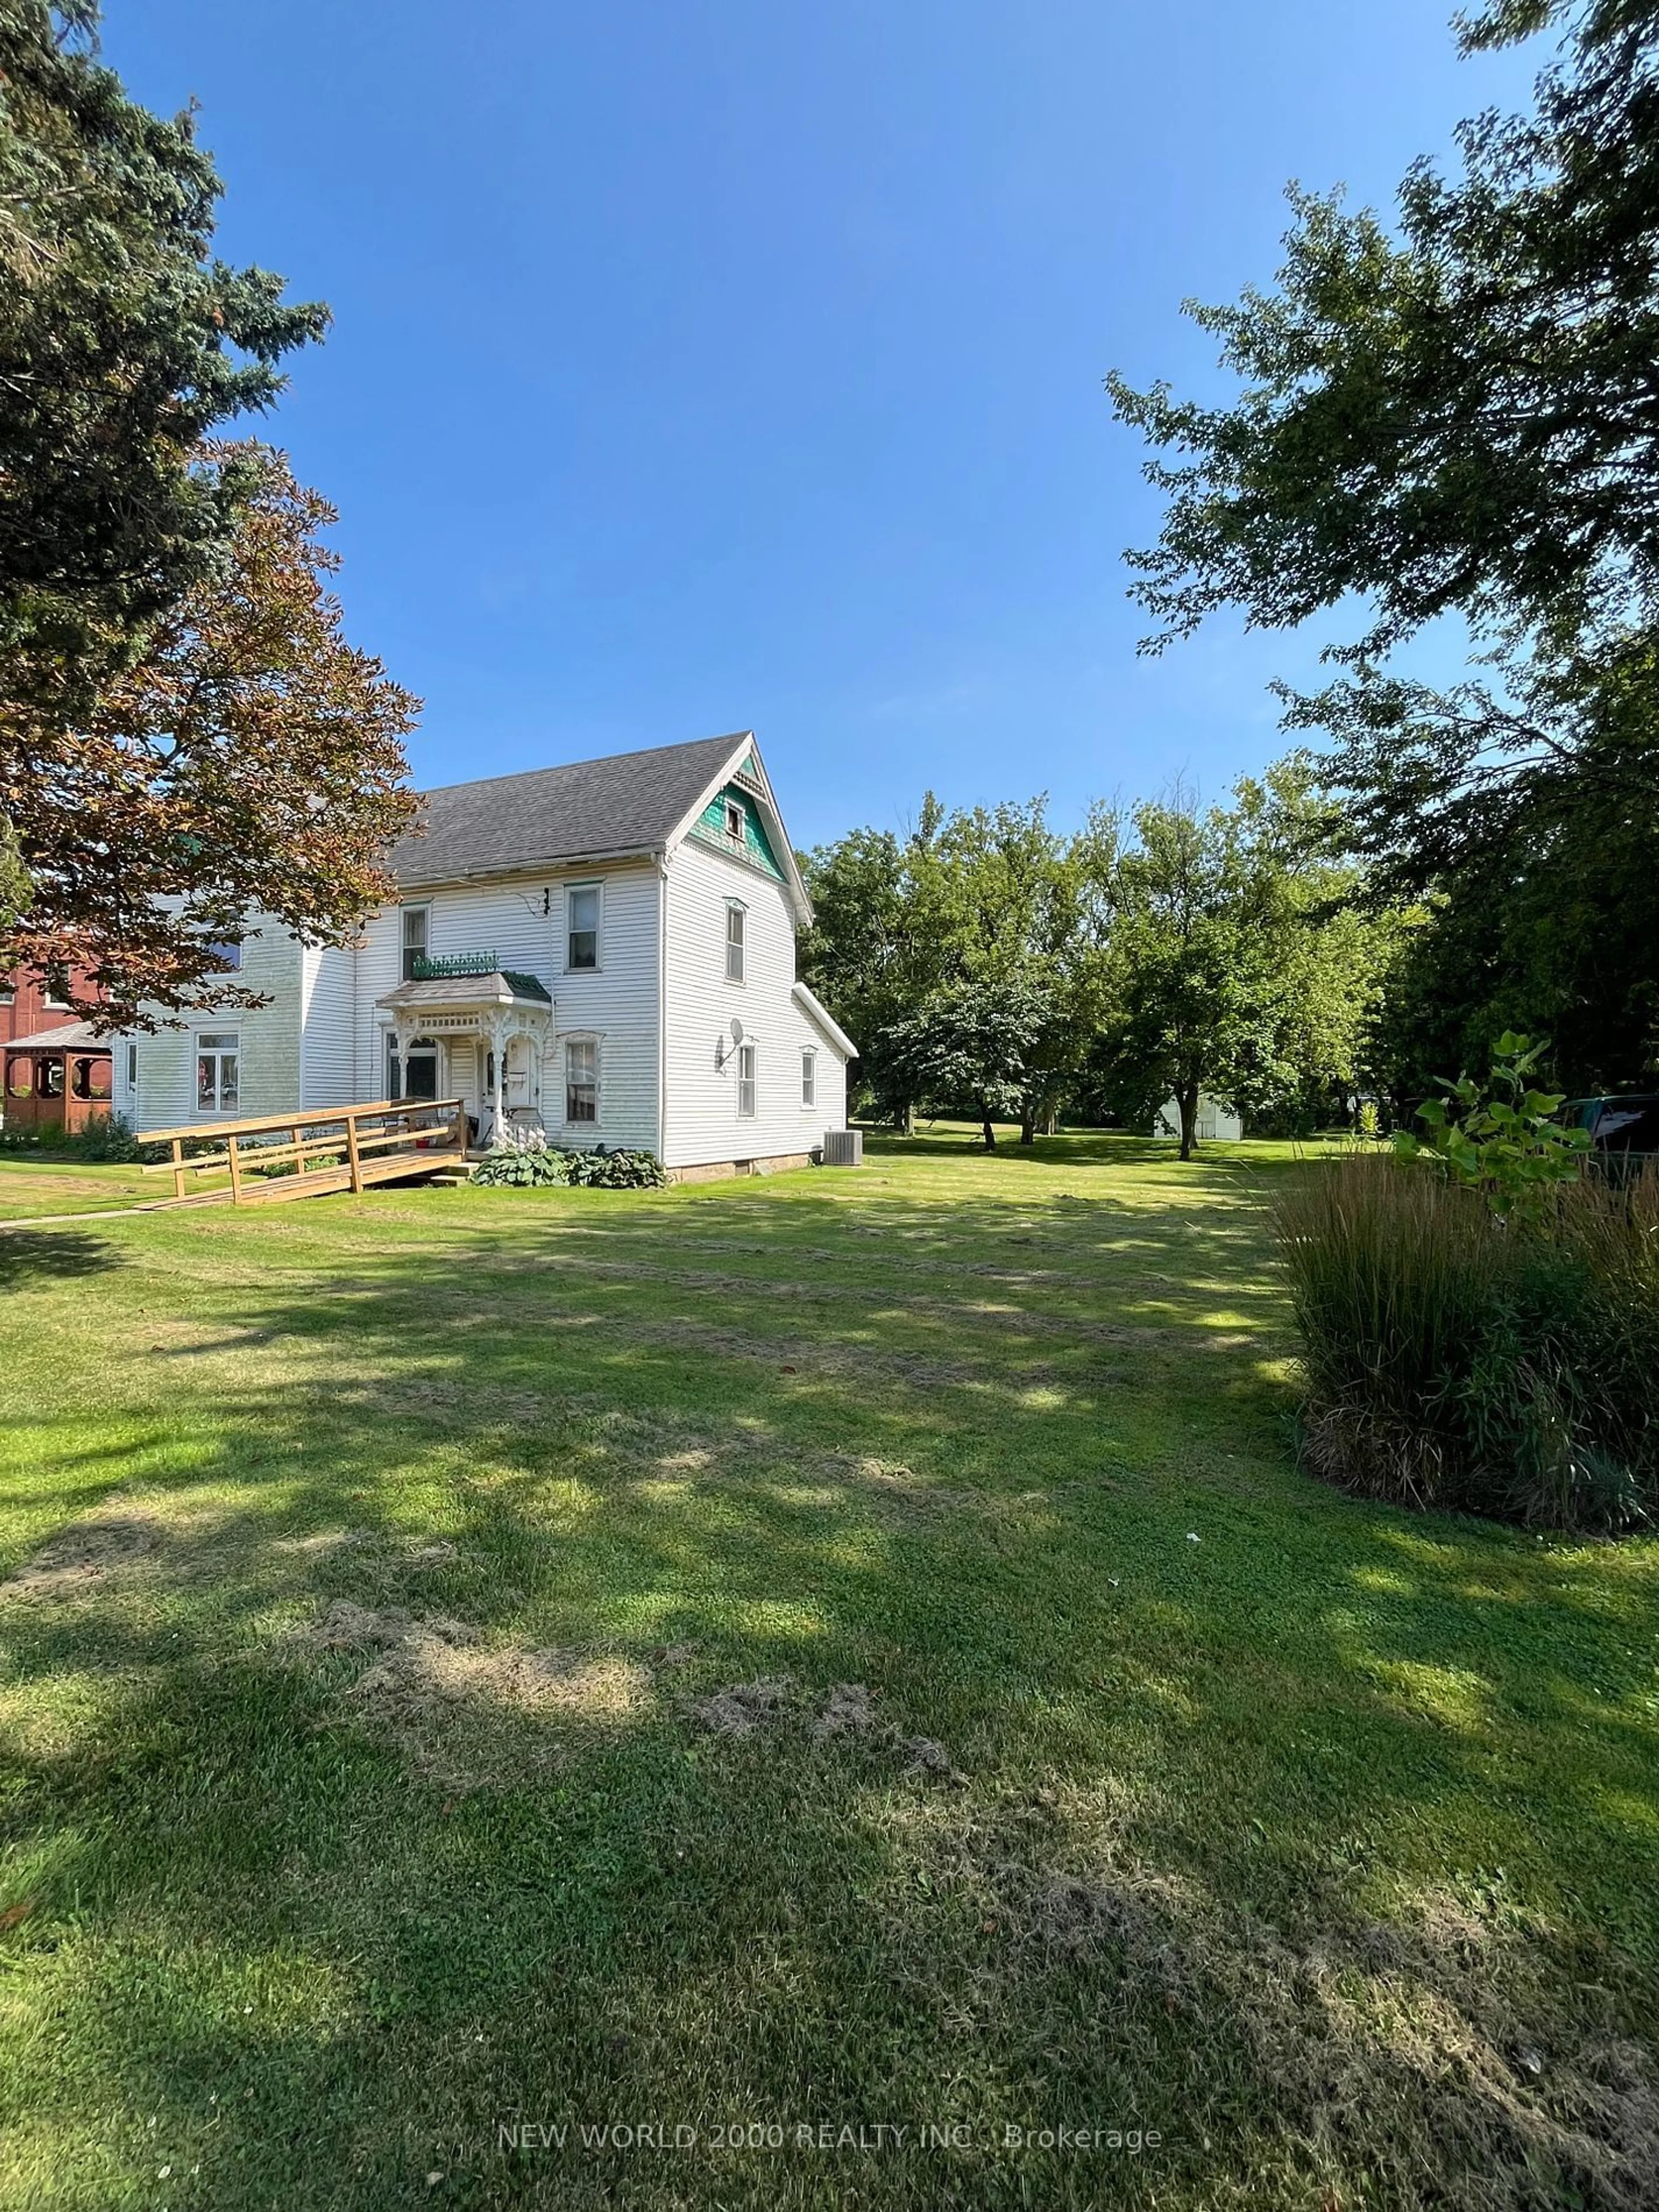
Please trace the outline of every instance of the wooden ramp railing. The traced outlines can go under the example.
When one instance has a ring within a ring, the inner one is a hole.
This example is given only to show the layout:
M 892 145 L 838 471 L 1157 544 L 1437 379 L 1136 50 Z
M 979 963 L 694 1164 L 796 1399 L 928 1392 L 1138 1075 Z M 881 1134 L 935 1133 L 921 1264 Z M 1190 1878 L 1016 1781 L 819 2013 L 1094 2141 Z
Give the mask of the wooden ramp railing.
M 161 1204 L 189 1206 L 276 1202 L 345 1190 L 359 1193 L 368 1185 L 432 1172 L 465 1157 L 469 1124 L 462 1099 L 387 1101 L 137 1133 L 140 1143 L 167 1143 L 171 1158 L 143 1167 L 142 1173 L 172 1175 L 175 1196 Z M 214 1188 L 189 1189 L 187 1179 L 223 1173 L 228 1182 Z M 186 1144 L 210 1147 L 186 1156 Z

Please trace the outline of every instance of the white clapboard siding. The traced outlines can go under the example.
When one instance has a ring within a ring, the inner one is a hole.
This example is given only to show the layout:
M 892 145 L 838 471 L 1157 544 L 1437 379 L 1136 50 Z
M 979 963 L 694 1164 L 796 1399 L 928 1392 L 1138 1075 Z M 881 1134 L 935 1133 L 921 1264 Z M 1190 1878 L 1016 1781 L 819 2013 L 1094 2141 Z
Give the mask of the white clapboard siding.
M 300 1104 L 302 951 L 296 939 L 272 918 L 262 915 L 250 920 L 243 943 L 240 983 L 270 998 L 258 1008 L 192 1013 L 182 1018 L 182 1026 L 118 1037 L 114 1045 L 113 1109 L 139 1128 L 175 1126 L 201 1119 L 195 1085 L 196 1039 L 201 1033 L 234 1030 L 239 1036 L 240 1091 L 234 1118 L 284 1112 Z M 129 1044 L 136 1046 L 137 1085 L 128 1082 Z
M 845 1067 L 840 1055 L 793 998 L 795 939 L 789 900 L 784 886 L 757 868 L 690 839 L 673 850 L 667 868 L 666 1054 L 667 1105 L 663 1158 L 668 1167 L 684 1167 L 800 1155 L 822 1144 L 824 1129 L 845 1126 Z M 738 1115 L 738 1059 L 731 1026 L 735 1018 L 756 1048 L 757 1111 L 752 1119 Z M 746 908 L 744 979 L 740 984 L 726 980 L 726 912 L 732 898 Z M 801 1053 L 809 1047 L 817 1050 L 817 1102 L 810 1111 L 802 1106 Z
M 842 1130 L 847 1127 L 847 1060 L 837 1043 L 797 1005 L 795 1013 L 801 1024 L 800 1048 L 814 1052 L 816 1116 L 821 1133 L 814 1141 L 822 1143 L 822 1131 Z
M 374 1073 L 360 1068 L 357 1062 L 355 1011 L 358 952 L 354 945 L 305 948 L 302 954 L 301 1103 L 310 1109 L 352 1103 L 380 1096 Z
M 794 995 L 796 916 L 787 889 L 758 862 L 690 836 L 664 859 L 553 866 L 533 876 L 460 882 L 410 897 L 428 909 L 426 950 L 434 959 L 490 953 L 498 966 L 536 976 L 555 1003 L 538 1063 L 530 1065 L 522 1042 L 508 1054 L 508 1101 L 537 1104 L 553 1143 L 647 1147 L 676 1169 L 801 1158 L 846 1122 L 846 1064 L 841 1047 Z M 197 1121 L 194 1039 L 203 1030 L 236 1029 L 240 1042 L 240 1116 L 374 1100 L 387 1092 L 389 1020 L 378 1004 L 402 981 L 403 907 L 393 903 L 373 917 L 350 945 L 305 949 L 272 921 L 249 927 L 242 979 L 271 1001 L 256 1011 L 194 1017 L 179 1027 L 116 1042 L 113 1102 L 140 1127 Z M 474 1038 L 437 1032 L 440 1096 L 460 1096 L 476 1113 L 489 1103 L 484 1049 Z M 566 968 L 569 891 L 590 884 L 601 890 L 599 966 L 591 971 Z M 593 1042 L 599 1069 L 599 1121 L 567 1122 L 566 1048 L 575 1038 Z M 756 1052 L 756 1113 L 740 1115 L 734 1019 Z M 736 898 L 747 914 L 744 980 L 726 977 L 726 913 Z M 815 1100 L 803 1101 L 803 1054 L 814 1054 Z M 137 1047 L 137 1084 L 129 1081 L 129 1041 Z
M 552 1141 L 656 1148 L 658 1092 L 659 879 L 655 866 L 635 865 L 551 872 L 544 879 L 443 887 L 419 898 L 428 908 L 428 952 L 434 958 L 494 952 L 503 967 L 536 975 L 554 997 L 556 1014 L 541 1071 L 541 1103 Z M 307 1091 L 318 1102 L 384 1095 L 388 1020 L 376 1005 L 402 981 L 402 908 L 392 906 L 373 918 L 355 955 L 325 957 L 350 961 L 355 1019 L 348 1036 L 313 1053 L 307 1031 Z M 564 1039 L 571 1033 L 595 1039 L 599 1050 L 599 1121 L 568 1128 L 565 1124 Z M 600 966 L 596 971 L 567 971 L 566 895 L 572 884 L 601 885 Z M 485 1102 L 483 1056 L 471 1040 L 442 1041 L 439 1090 L 465 1097 L 474 1111 Z

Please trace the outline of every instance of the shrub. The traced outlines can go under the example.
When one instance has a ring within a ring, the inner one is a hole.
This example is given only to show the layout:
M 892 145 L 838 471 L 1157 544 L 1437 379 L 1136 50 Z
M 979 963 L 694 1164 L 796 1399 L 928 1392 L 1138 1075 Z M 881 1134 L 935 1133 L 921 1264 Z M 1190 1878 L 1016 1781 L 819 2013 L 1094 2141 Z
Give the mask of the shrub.
M 138 1161 L 142 1150 L 136 1139 L 131 1125 L 125 1117 L 113 1112 L 93 1117 L 70 1142 L 81 1157 L 89 1161 L 115 1164 L 131 1164 Z
M 647 1152 L 623 1149 L 563 1152 L 553 1149 L 530 1150 L 511 1146 L 492 1152 L 473 1170 L 472 1182 L 487 1187 L 521 1187 L 580 1186 L 619 1188 L 659 1188 L 665 1184 L 668 1177 L 653 1155 Z
M 45 1127 L 0 1129 L 0 1153 L 19 1155 L 58 1149 L 63 1139 L 62 1125 L 50 1124 Z
M 572 1184 L 614 1188 L 660 1188 L 665 1186 L 668 1177 L 657 1159 L 648 1152 L 618 1149 L 611 1151 L 578 1152 L 568 1155 L 571 1170 L 569 1179 Z
M 130 1125 L 121 1115 L 112 1114 L 94 1115 L 78 1132 L 68 1133 L 61 1123 L 50 1123 L 35 1128 L 0 1130 L 0 1152 L 16 1154 L 43 1153 L 96 1164 L 130 1163 L 138 1160 L 141 1152 Z
M 570 1182 L 570 1154 L 548 1150 L 535 1152 L 508 1147 L 493 1152 L 474 1167 L 471 1180 L 476 1186 L 495 1187 L 564 1186 Z
M 1454 1084 L 1441 1082 L 1443 1097 L 1430 1100 L 1416 1110 L 1427 1132 L 1423 1138 L 1402 1130 L 1393 1139 L 1395 1155 L 1403 1160 L 1425 1162 L 1452 1182 L 1480 1190 L 1494 1212 L 1538 1218 L 1548 1210 L 1556 1187 L 1577 1179 L 1591 1140 L 1588 1132 L 1554 1121 L 1565 1095 L 1537 1091 L 1529 1081 L 1548 1046 L 1507 1030 L 1498 1041 L 1491 1075 L 1484 1086 L 1465 1073 Z
M 1462 1510 L 1564 1528 L 1619 1531 L 1659 1512 L 1659 1176 L 1650 1170 L 1621 1190 L 1589 1178 L 1553 1188 L 1548 1206 L 1498 1215 L 1479 1187 L 1401 1168 L 1387 1158 L 1357 1154 L 1309 1169 L 1277 1202 L 1276 1232 L 1304 1340 L 1303 1449 L 1318 1474 L 1354 1491 L 1412 1506 Z

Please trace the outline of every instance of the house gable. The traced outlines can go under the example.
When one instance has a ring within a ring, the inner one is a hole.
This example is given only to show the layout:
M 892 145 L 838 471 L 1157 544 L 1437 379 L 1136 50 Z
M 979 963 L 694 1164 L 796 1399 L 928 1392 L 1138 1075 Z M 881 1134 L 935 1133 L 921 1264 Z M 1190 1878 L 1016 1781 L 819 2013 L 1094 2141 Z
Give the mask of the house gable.
M 796 929 L 811 925 L 811 907 L 783 820 L 751 732 L 737 741 L 724 763 L 668 840 L 669 849 L 690 842 L 740 864 L 752 866 L 783 888 Z M 741 807 L 744 819 L 742 836 L 734 839 L 726 829 L 725 808 L 728 801 Z
M 686 834 L 734 858 L 742 859 L 781 884 L 787 880 L 775 853 L 755 795 L 735 780 L 721 787 Z M 734 839 L 728 827 L 728 808 L 736 807 L 742 818 L 741 836 Z

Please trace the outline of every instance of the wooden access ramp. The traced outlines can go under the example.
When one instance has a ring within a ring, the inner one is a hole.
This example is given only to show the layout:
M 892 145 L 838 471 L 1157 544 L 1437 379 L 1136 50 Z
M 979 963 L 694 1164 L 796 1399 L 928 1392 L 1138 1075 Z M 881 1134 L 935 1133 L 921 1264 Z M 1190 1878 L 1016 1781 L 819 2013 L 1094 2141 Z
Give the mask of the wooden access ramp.
M 384 1101 L 266 1117 L 215 1121 L 138 1133 L 140 1143 L 168 1145 L 170 1158 L 144 1166 L 143 1173 L 172 1176 L 174 1193 L 143 1210 L 275 1203 L 348 1191 L 358 1194 L 371 1185 L 424 1178 L 465 1164 L 469 1125 L 463 1101 L 458 1099 Z M 191 1187 L 205 1176 L 215 1178 L 212 1188 Z

